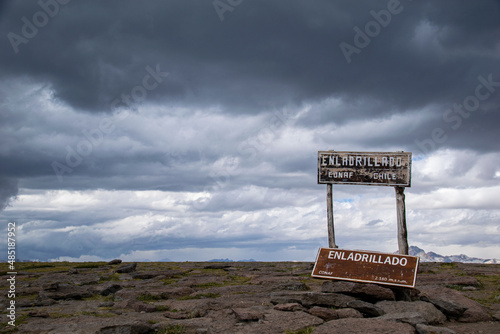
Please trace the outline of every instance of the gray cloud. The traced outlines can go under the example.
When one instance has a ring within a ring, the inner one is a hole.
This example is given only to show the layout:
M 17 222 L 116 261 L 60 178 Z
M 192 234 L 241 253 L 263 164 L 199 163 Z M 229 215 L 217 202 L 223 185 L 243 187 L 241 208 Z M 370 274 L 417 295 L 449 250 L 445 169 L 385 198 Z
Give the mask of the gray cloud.
M 466 2 L 444 1 L 334 1 L 245 1 L 221 17 L 210 1 L 84 1 L 1 1 L 0 6 L 0 139 L 0 204 L 5 218 L 18 219 L 26 234 L 25 246 L 30 257 L 43 259 L 89 255 L 96 241 L 102 242 L 102 252 L 115 247 L 117 255 L 158 250 L 163 242 L 183 250 L 198 244 L 211 249 L 222 242 L 233 247 L 263 247 L 272 253 L 273 243 L 284 249 L 282 236 L 301 247 L 315 247 L 324 234 L 314 221 L 323 221 L 324 190 L 316 184 L 316 151 L 328 149 L 370 151 L 408 150 L 414 152 L 414 181 L 409 193 L 415 196 L 415 219 L 421 222 L 433 221 L 435 209 L 454 209 L 452 217 L 461 217 L 460 185 L 487 194 L 498 184 L 498 125 L 500 114 L 499 25 L 500 3 L 496 1 Z M 388 238 L 386 208 L 380 213 L 358 203 L 358 196 L 393 203 L 380 189 L 337 188 L 341 227 L 350 218 L 355 226 L 370 226 L 380 238 Z M 99 239 L 98 226 L 115 235 L 129 219 L 169 233 L 156 236 L 125 233 L 126 244 L 115 245 Z M 468 210 L 488 210 L 488 224 L 494 224 L 496 202 L 481 196 L 465 205 Z M 214 242 L 198 237 L 186 237 L 183 226 L 205 231 Z M 358 229 L 344 233 L 346 243 L 364 242 Z M 142 202 L 127 190 L 154 197 L 154 205 Z M 100 191 L 127 204 L 101 203 Z M 348 44 L 357 51 L 346 56 L 341 46 Z M 266 239 L 261 226 L 268 226 L 273 238 Z M 255 226 L 243 234 L 237 224 Z M 5 207 L 14 196 L 24 199 L 11 206 Z M 298 232 L 311 228 L 307 241 Z M 39 201 L 39 196 L 51 198 L 45 205 Z M 475 224 L 480 216 L 470 215 Z M 349 208 L 362 211 L 353 215 Z M 87 212 L 96 213 L 90 221 Z M 172 219 L 170 226 L 161 219 Z M 448 242 L 462 242 L 458 237 Z
M 18 193 L 18 180 L 1 177 L 0 178 L 0 212 L 4 210 L 17 195 Z

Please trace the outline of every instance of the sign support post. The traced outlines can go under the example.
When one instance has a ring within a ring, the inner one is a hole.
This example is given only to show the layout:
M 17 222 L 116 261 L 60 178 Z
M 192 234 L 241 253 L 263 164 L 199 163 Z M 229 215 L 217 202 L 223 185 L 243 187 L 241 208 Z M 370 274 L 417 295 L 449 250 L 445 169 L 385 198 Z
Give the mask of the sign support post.
M 405 187 L 397 186 L 393 188 L 395 188 L 396 195 L 397 215 L 398 244 L 399 254 L 404 255 L 409 255 L 409 249 L 407 237 L 406 215 L 405 202 L 405 195 L 404 193 Z
M 334 223 L 333 206 L 333 193 L 332 184 L 327 184 L 327 218 L 328 234 L 328 238 L 329 248 L 338 248 L 335 241 Z

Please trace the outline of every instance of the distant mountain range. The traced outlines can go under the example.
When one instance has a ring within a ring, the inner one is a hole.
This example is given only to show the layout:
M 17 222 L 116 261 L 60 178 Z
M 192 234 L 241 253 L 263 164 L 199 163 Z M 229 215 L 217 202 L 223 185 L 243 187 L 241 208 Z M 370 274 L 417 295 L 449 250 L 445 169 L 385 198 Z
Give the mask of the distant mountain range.
M 495 264 L 500 263 L 500 259 L 483 259 L 471 257 L 463 254 L 457 255 L 444 256 L 433 252 L 426 252 L 422 249 L 418 247 L 414 246 L 409 246 L 409 255 L 415 256 L 419 257 L 421 262 L 453 262 L 472 263 Z
M 252 259 L 247 260 L 243 260 L 235 261 L 227 258 L 225 259 L 213 259 L 206 262 L 256 262 L 256 260 Z

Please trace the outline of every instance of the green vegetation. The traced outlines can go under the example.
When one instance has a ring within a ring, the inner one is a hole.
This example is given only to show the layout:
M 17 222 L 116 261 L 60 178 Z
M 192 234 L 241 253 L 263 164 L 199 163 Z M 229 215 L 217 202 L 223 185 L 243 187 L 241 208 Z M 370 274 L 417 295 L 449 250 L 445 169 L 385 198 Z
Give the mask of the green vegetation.
M 55 264 L 49 263 L 35 263 L 31 264 L 30 262 L 30 264 L 23 268 L 23 270 L 35 269 L 46 268 L 51 268 L 55 267 Z M 19 267 L 17 264 L 15 265 L 18 267 Z
M 109 312 L 105 312 L 87 311 L 83 311 L 79 313 L 78 314 L 86 316 L 92 316 L 97 317 L 108 318 L 117 316 L 117 314 Z
M 86 263 L 79 264 L 73 267 L 79 269 L 79 268 L 83 269 L 85 268 L 89 269 L 93 269 L 101 267 L 107 265 L 107 263 L 105 262 L 84 262 Z
M 167 299 L 161 295 L 153 295 L 149 293 L 145 293 L 147 294 L 141 294 L 138 298 L 137 296 L 137 300 L 147 302 L 152 302 L 164 299 Z
M 500 286 L 498 282 L 500 282 L 500 275 L 473 275 L 480 283 L 478 290 L 473 294 L 466 292 L 466 295 L 470 298 L 487 307 L 490 307 L 494 304 L 498 304 L 500 300 Z
M 103 276 L 101 276 L 99 281 L 101 282 L 112 281 L 120 281 L 120 274 L 116 273 L 112 273 L 114 274 Z
M 284 333 L 289 334 L 310 334 L 314 332 L 314 328 L 315 327 L 311 326 L 297 331 L 294 331 L 288 330 Z
M 109 302 L 113 302 L 114 300 L 114 294 L 111 294 L 107 296 L 103 296 L 99 294 L 95 294 L 90 297 L 84 298 L 81 300 L 86 301 L 98 301 Z
M 179 300 L 187 300 L 196 299 L 211 298 L 215 298 L 220 297 L 220 294 L 216 293 L 208 293 L 204 294 L 200 294 L 193 296 L 187 295 L 189 296 L 184 296 L 180 298 L 177 299 Z
M 161 334 L 181 334 L 185 333 L 185 327 L 179 324 L 178 325 L 174 325 L 170 324 L 168 327 L 161 330 L 157 330 L 156 333 Z

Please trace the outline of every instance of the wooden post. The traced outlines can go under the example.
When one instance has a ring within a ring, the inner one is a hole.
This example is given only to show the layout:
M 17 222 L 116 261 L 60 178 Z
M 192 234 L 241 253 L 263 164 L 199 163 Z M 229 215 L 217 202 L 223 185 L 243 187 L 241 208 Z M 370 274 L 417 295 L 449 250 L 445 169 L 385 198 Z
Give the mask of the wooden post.
M 409 255 L 409 250 L 407 236 L 406 218 L 405 201 L 405 195 L 404 193 L 405 187 L 396 186 L 395 189 L 396 194 L 397 214 L 398 241 L 399 254 L 404 255 Z
M 333 209 L 333 195 L 332 184 L 327 184 L 327 218 L 328 234 L 328 238 L 329 248 L 338 248 L 338 247 L 335 242 L 334 222 Z

